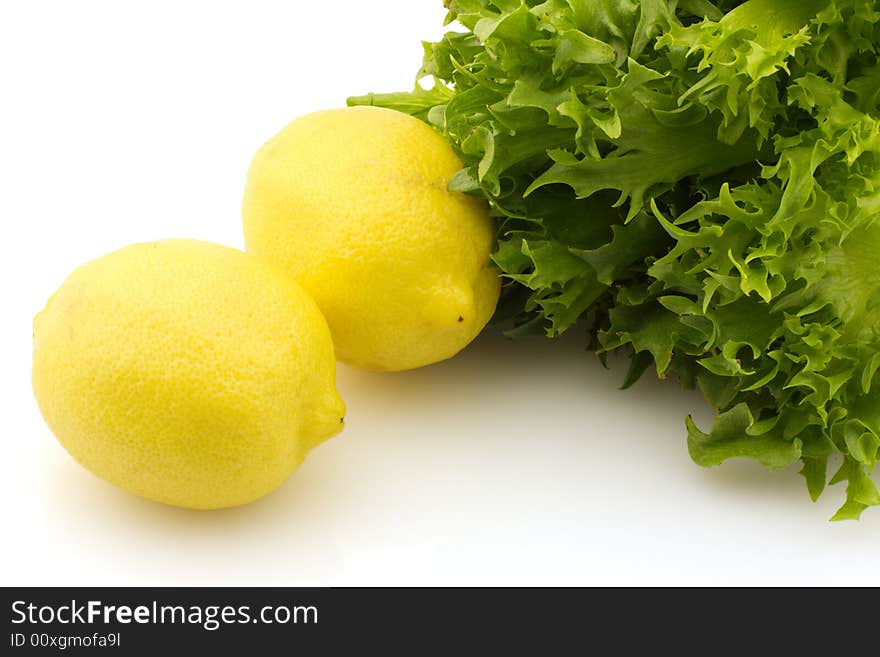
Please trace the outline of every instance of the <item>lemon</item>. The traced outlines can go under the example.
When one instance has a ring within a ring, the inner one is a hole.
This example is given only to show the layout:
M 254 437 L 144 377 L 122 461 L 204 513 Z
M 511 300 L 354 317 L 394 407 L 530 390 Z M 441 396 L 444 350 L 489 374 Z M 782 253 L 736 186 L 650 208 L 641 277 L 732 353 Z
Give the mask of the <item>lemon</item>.
M 316 305 L 295 282 L 266 263 L 237 250 L 194 240 L 169 240 L 126 247 L 76 269 L 34 321 L 33 388 L 42 413 L 60 442 L 82 465 L 109 482 L 138 495 L 167 504 L 203 509 L 240 505 L 259 498 L 279 486 L 303 460 L 310 448 L 341 430 L 344 406 L 335 389 L 335 360 L 329 331 Z
M 404 370 L 437 362 L 455 355 L 479 333 L 493 314 L 500 292 L 499 274 L 489 259 L 495 238 L 486 202 L 447 189 L 448 181 L 463 165 L 446 140 L 421 121 L 396 111 L 372 107 L 358 107 L 317 112 L 293 121 L 259 150 L 250 166 L 243 203 L 243 221 L 247 250 L 285 269 L 312 295 L 327 319 L 340 360 L 375 370 Z

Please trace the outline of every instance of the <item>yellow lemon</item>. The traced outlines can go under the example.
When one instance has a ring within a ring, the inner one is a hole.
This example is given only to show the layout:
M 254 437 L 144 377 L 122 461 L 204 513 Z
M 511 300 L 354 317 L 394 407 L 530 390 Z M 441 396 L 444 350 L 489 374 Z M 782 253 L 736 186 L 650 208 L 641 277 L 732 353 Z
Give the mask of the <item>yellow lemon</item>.
M 463 165 L 448 143 L 425 123 L 402 113 L 370 106 L 317 112 L 293 121 L 259 150 L 250 166 L 243 203 L 243 221 L 247 251 L 266 259 L 288 272 L 312 295 L 328 321 L 340 360 L 376 370 L 405 370 L 453 357 L 481 331 L 495 310 L 500 290 L 499 274 L 490 261 L 495 232 L 484 201 L 447 190 L 448 181 Z
M 34 321 L 33 388 L 44 418 L 61 443 L 82 465 L 109 482 L 138 495 L 176 506 L 207 509 L 240 505 L 259 498 L 279 486 L 301 462 L 312 447 L 341 430 L 344 406 L 335 389 L 335 361 L 329 330 L 316 305 L 292 279 L 258 259 L 231 248 L 192 240 L 169 240 L 126 247 L 76 269 Z

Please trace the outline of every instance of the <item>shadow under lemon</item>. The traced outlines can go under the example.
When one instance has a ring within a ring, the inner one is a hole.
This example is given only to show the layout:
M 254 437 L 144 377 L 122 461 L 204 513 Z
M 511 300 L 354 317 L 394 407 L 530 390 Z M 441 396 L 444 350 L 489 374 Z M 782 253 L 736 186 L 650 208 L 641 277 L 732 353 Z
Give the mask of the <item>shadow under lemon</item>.
M 771 472 L 756 462 L 737 458 L 714 468 L 702 468 L 689 460 L 684 418 L 690 414 L 700 427 L 710 427 L 714 413 L 698 391 L 683 389 L 675 380 L 659 381 L 650 370 L 630 390 L 619 390 L 629 363 L 624 355 L 611 355 L 605 368 L 594 354 L 585 350 L 586 336 L 578 327 L 555 339 L 531 338 L 511 340 L 492 326 L 455 358 L 421 369 L 395 373 L 380 373 L 339 365 L 338 386 L 348 405 L 347 431 L 356 432 L 359 419 L 383 419 L 390 425 L 402 420 L 411 424 L 406 440 L 419 441 L 420 425 L 441 423 L 450 427 L 443 448 L 487 450 L 502 454 L 510 448 L 511 433 L 492 432 L 493 420 L 502 414 L 531 429 L 536 449 L 556 451 L 565 459 L 565 450 L 577 445 L 588 452 L 601 447 L 604 440 L 627 441 L 633 454 L 649 455 L 661 467 L 669 467 L 672 480 L 683 475 L 708 486 L 728 488 L 745 495 L 772 496 L 785 492 L 809 504 L 795 465 L 783 473 Z M 579 408 L 585 422 L 576 426 L 562 422 L 559 409 Z M 372 434 L 368 440 L 385 443 L 384 449 L 396 449 L 389 436 L 400 432 Z M 653 418 L 656 431 L 645 431 L 646 419 Z M 627 472 L 627 462 L 605 464 Z M 427 451 L 437 445 L 425 445 Z

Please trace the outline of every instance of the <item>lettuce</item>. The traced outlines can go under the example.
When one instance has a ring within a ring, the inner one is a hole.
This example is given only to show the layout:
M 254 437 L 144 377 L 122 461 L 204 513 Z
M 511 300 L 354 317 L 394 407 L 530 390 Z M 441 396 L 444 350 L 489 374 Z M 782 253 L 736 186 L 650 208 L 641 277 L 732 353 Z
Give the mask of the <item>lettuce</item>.
M 449 19 L 463 28 L 426 47 L 415 91 L 352 97 L 350 104 L 371 104 L 405 111 L 431 124 L 451 142 L 466 165 L 451 182 L 452 189 L 486 197 L 498 222 L 498 246 L 494 258 L 507 281 L 496 319 L 512 323 L 511 335 L 543 333 L 553 337 L 582 320 L 590 330 L 590 346 L 602 354 L 625 348 L 633 355 L 625 386 L 649 369 L 699 388 L 720 413 L 706 432 L 687 419 L 688 447 L 695 462 L 709 467 L 735 457 L 750 457 L 773 469 L 799 462 L 813 499 L 829 484 L 847 483 L 846 501 L 834 519 L 855 518 L 880 498 L 870 474 L 880 454 L 880 273 L 880 99 L 880 13 L 871 0 L 546 0 L 449 0 Z

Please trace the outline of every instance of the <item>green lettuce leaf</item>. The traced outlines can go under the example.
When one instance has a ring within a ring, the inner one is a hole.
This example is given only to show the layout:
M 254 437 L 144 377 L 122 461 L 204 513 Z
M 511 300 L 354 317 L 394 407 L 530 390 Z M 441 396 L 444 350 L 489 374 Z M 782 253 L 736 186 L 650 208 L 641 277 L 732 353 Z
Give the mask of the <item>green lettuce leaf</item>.
M 800 460 L 810 496 L 815 500 L 829 484 L 846 483 L 846 501 L 834 519 L 853 519 L 880 499 L 870 475 L 880 455 L 880 172 L 880 8 L 869 0 L 448 0 L 448 24 L 457 26 L 436 43 L 424 43 L 425 55 L 414 91 L 353 97 L 349 103 L 385 106 L 419 117 L 447 138 L 465 163 L 449 188 L 487 199 L 498 226 L 495 262 L 506 280 L 496 321 L 508 323 L 510 335 L 559 334 L 580 321 L 589 329 L 589 345 L 601 355 L 624 348 L 633 356 L 624 387 L 649 370 L 699 388 L 720 414 L 706 432 L 687 419 L 688 448 L 695 462 L 710 467 L 732 458 L 751 458 L 777 470 Z M 830 461 L 843 464 L 828 478 Z

